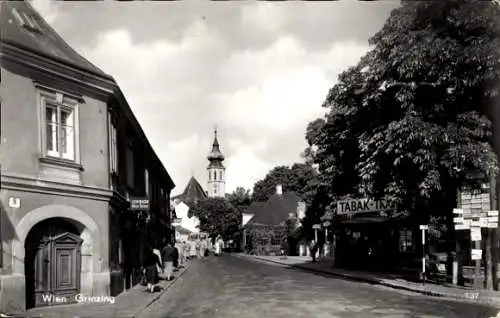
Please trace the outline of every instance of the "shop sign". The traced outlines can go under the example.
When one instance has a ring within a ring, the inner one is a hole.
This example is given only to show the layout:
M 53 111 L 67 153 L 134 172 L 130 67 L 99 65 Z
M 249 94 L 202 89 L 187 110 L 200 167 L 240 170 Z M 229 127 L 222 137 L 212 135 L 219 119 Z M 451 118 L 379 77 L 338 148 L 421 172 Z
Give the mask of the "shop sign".
M 173 218 L 171 223 L 172 223 L 173 226 L 177 226 L 181 225 L 182 221 L 182 218 Z
M 314 229 L 321 229 L 321 224 L 315 224 L 311 227 Z
M 149 201 L 148 199 L 140 198 L 131 198 L 130 203 L 130 210 L 135 211 L 145 211 L 149 210 L 150 206 L 149 205 Z
M 338 201 L 337 204 L 337 213 L 340 215 L 357 213 L 376 212 L 388 210 L 392 210 L 396 209 L 396 202 L 391 200 L 374 200 L 367 198 L 357 199 Z

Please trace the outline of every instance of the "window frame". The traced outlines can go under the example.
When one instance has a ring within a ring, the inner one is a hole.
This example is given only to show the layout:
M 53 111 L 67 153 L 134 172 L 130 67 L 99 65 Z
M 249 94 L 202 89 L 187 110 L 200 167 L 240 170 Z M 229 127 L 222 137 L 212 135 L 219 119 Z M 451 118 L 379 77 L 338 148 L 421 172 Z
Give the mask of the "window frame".
M 111 113 L 109 113 L 108 127 L 109 137 L 108 135 L 109 143 L 109 167 L 111 175 L 118 175 L 118 149 L 117 126 L 116 122 L 113 118 Z
M 144 170 L 144 190 L 146 197 L 148 197 L 149 198 L 151 194 L 150 183 L 151 182 L 150 180 L 149 171 L 146 167 Z
M 36 84 L 38 91 L 39 128 L 40 142 L 40 154 L 42 158 L 52 161 L 66 162 L 80 165 L 80 122 L 79 109 L 84 99 L 69 93 L 45 87 Z M 73 117 L 72 121 L 73 137 L 73 154 L 72 158 L 65 157 L 62 151 L 61 125 L 63 126 L 60 120 L 61 109 L 70 110 Z M 47 125 L 46 110 L 49 106 L 57 109 L 57 115 L 56 122 L 58 134 L 57 135 L 57 144 L 59 148 L 57 152 L 50 152 L 48 148 L 47 139 Z

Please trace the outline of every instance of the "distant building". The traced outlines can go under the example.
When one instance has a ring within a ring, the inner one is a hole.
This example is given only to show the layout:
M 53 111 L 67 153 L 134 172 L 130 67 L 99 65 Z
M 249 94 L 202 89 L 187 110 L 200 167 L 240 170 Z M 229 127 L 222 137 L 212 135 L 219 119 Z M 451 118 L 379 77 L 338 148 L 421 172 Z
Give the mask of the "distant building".
M 195 177 L 191 177 L 182 194 L 172 197 L 173 204 L 175 211 L 176 218 L 180 218 L 180 227 L 184 228 L 188 230 L 193 233 L 199 233 L 199 219 L 195 216 L 188 217 L 190 207 L 194 206 L 198 201 L 205 199 L 208 197 L 198 181 L 197 181 Z
M 266 202 L 255 202 L 248 208 L 243 216 L 243 244 L 246 250 L 251 251 L 257 254 L 279 254 L 282 244 L 287 238 L 289 224 L 286 221 L 296 221 L 299 213 L 303 210 L 304 202 L 293 192 L 282 193 L 282 185 L 276 185 L 276 193 L 271 196 Z M 289 225 L 295 227 L 294 223 Z
M 217 137 L 217 131 L 215 128 L 214 135 L 214 139 L 211 151 L 207 157 L 210 163 L 207 168 L 208 176 L 208 197 L 220 197 L 224 198 L 226 196 L 225 189 L 225 168 L 223 162 L 225 158 L 220 149 L 219 143 Z
M 1 176 L 0 203 L 0 312 L 21 312 L 27 308 L 57 304 L 42 297 L 48 295 L 73 299 L 75 294 L 102 295 L 115 295 L 138 281 L 142 250 L 145 246 L 154 244 L 158 237 L 170 229 L 170 193 L 175 184 L 153 150 L 115 80 L 74 51 L 41 17 L 27 1 L 1 1 L 0 5 L 1 121 L 0 172 Z M 130 210 L 130 202 L 135 196 L 147 200 L 150 205 L 139 212 Z

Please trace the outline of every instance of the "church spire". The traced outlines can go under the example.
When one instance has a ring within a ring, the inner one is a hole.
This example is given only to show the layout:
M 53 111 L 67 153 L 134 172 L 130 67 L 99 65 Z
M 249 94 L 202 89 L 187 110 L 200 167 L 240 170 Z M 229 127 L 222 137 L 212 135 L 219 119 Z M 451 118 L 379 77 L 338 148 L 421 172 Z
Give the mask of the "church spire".
M 220 148 L 217 136 L 217 127 L 215 127 L 214 132 L 214 140 L 212 145 L 212 149 L 207 158 L 210 162 L 217 161 L 223 161 L 225 158 L 221 151 L 220 152 Z

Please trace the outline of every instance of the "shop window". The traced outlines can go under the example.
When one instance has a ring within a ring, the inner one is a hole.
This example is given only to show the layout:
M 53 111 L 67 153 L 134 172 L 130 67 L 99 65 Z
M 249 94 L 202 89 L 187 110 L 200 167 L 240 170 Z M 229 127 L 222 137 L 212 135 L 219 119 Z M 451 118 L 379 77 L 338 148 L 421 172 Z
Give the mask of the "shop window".
M 412 231 L 407 229 L 401 229 L 399 232 L 399 251 L 402 252 L 412 251 L 413 249 L 413 242 Z

